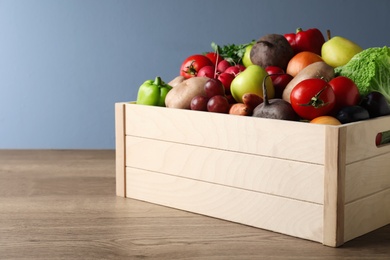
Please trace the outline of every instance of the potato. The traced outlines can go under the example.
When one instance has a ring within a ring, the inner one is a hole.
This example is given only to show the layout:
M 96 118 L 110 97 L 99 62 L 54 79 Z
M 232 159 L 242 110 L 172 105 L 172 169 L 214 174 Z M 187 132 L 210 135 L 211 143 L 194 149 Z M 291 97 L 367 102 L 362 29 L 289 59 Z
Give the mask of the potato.
M 168 93 L 165 99 L 165 103 L 166 107 L 171 108 L 190 109 L 190 106 L 192 98 L 198 95 L 205 95 L 204 86 L 209 79 L 208 77 L 193 77 L 183 81 L 171 89 Z
M 175 87 L 186 79 L 184 76 L 178 75 L 180 76 L 178 76 L 173 79 L 168 83 L 166 83 L 172 87 Z
M 325 63 L 326 62 L 318 61 L 320 62 L 315 62 L 307 66 L 298 73 L 287 85 L 283 92 L 282 97 L 285 100 L 290 103 L 290 95 L 292 90 L 297 84 L 303 80 L 311 78 L 321 78 L 327 81 L 329 81 L 334 78 L 335 75 L 334 68 Z

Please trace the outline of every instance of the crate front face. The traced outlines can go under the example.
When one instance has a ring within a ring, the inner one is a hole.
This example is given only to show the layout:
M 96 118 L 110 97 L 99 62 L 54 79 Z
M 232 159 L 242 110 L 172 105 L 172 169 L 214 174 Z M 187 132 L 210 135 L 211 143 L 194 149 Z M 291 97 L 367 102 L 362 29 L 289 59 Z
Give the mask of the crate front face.
M 126 119 L 125 125 L 126 169 L 126 192 L 127 196 L 193 212 L 267 229 L 294 236 L 321 242 L 323 230 L 324 165 L 325 141 L 325 131 L 322 126 L 312 125 L 307 128 L 304 123 L 235 116 L 205 112 L 152 107 L 128 104 L 125 109 Z

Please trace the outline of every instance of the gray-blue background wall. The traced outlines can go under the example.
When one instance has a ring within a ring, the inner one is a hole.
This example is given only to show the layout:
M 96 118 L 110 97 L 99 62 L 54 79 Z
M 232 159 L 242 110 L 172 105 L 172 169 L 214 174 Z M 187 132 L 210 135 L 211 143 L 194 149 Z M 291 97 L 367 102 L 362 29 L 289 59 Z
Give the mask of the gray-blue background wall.
M 347 0 L 329 0 L 325 1 L 309 0 L 199 0 L 195 1 L 171 0 L 0 0 L 0 149 L 111 149 L 115 148 L 114 103 L 135 100 L 138 88 L 144 81 L 160 75 L 166 82 L 178 75 L 181 62 L 189 55 L 213 50 L 209 44 L 213 41 L 221 45 L 246 43 L 269 33 L 293 33 L 297 27 L 309 28 L 317 27 L 324 33 L 329 28 L 333 35 L 343 36 L 356 42 L 364 48 L 390 45 L 390 0 L 361 1 Z

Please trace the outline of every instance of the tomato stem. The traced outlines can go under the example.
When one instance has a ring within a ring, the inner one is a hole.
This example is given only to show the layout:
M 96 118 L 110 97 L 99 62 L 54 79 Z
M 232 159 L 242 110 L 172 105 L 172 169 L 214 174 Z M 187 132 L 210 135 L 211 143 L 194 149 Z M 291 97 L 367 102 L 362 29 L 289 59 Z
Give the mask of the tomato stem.
M 322 94 L 321 93 L 327 88 L 325 86 L 324 88 L 320 90 L 317 94 L 312 97 L 308 103 L 304 104 L 299 104 L 302 106 L 313 106 L 315 108 L 320 108 L 325 106 L 329 104 L 328 103 L 323 101 L 323 100 L 318 97 Z
M 196 76 L 197 74 L 197 72 L 194 66 L 193 67 L 193 63 L 196 61 L 194 60 L 192 60 L 189 66 L 186 67 L 187 71 L 185 70 L 183 70 L 183 72 Z

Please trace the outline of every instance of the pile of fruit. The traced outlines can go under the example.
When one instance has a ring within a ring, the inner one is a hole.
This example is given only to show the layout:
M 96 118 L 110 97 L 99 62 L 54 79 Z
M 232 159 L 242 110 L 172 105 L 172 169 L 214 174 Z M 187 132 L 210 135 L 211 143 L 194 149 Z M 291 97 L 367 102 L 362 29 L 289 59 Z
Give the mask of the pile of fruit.
M 357 43 L 340 36 L 331 37 L 328 30 L 326 41 L 320 30 L 316 28 L 305 30 L 299 28 L 296 32 L 285 34 L 268 34 L 246 44 L 220 46 L 214 43 L 211 44 L 213 51 L 191 55 L 184 59 L 180 67 L 180 74 L 167 84 L 158 77 L 154 80 L 149 80 L 140 86 L 136 103 L 146 105 L 165 106 L 169 108 L 188 109 L 237 115 L 338 125 L 386 115 L 390 115 L 390 47 L 377 47 L 362 49 Z

